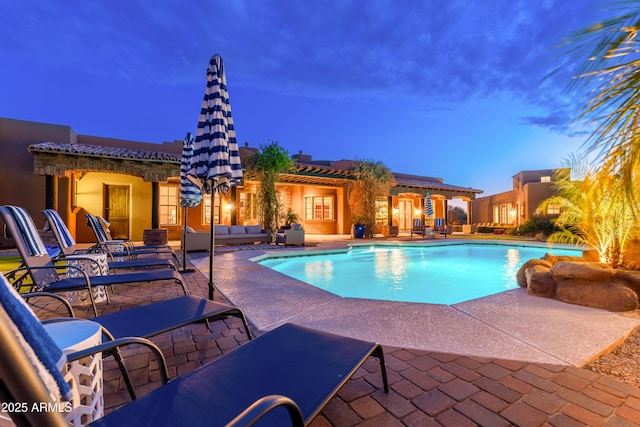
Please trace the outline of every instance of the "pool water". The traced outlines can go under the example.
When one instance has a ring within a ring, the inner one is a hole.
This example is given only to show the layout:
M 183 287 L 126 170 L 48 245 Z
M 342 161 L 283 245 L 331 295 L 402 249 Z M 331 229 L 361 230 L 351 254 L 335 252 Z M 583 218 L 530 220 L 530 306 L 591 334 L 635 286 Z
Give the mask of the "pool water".
M 345 252 L 339 253 L 268 258 L 264 259 L 260 263 L 281 273 L 343 297 L 439 304 L 454 304 L 517 288 L 516 273 L 527 260 L 541 257 L 545 254 L 581 256 L 581 250 L 559 249 L 537 246 L 520 246 L 491 244 L 457 244 L 453 245 L 427 245 L 418 247 L 388 246 L 354 247 Z

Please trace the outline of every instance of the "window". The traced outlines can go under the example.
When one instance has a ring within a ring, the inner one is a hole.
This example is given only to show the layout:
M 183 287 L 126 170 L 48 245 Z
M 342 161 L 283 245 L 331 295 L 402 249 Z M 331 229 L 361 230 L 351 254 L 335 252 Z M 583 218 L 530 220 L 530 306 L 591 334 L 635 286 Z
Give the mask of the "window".
M 239 204 L 240 202 L 239 211 L 239 218 L 246 220 L 257 219 L 256 204 L 256 194 L 252 193 L 244 192 L 239 192 Z
M 210 195 L 204 194 L 202 205 L 203 207 L 203 224 L 210 224 L 211 220 L 211 199 Z M 220 196 L 217 192 L 215 195 L 214 220 L 214 224 L 220 224 Z
M 382 198 L 376 198 L 375 203 L 376 209 L 375 220 L 375 224 L 382 225 L 389 225 L 388 216 L 389 211 L 388 206 L 388 200 L 387 196 Z
M 549 176 L 543 176 L 540 178 L 540 182 L 551 182 L 551 177 Z
M 555 204 L 549 204 L 547 207 L 547 215 L 558 215 L 561 213 L 561 209 L 559 205 Z
M 499 215 L 500 209 L 499 211 L 499 206 L 495 205 L 493 209 L 493 223 L 500 223 L 500 219 Z
M 508 207 L 506 204 L 502 204 L 501 206 L 500 204 L 500 219 L 499 223 L 504 224 L 509 222 L 508 219 Z
M 178 210 L 179 198 L 179 187 L 175 185 L 160 185 L 159 190 L 159 207 L 160 225 L 178 225 L 178 216 L 179 208 Z
M 304 218 L 307 220 L 334 220 L 334 196 L 307 196 L 304 198 L 305 210 Z

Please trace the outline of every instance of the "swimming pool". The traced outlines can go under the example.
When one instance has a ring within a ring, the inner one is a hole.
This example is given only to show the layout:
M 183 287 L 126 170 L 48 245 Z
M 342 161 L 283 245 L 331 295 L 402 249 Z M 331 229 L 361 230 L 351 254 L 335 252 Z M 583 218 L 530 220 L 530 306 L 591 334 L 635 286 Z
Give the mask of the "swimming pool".
M 313 255 L 309 254 L 288 256 L 268 256 L 258 262 L 263 265 L 289 276 L 343 297 L 440 304 L 449 305 L 494 294 L 518 287 L 515 276 L 522 264 L 530 259 L 539 258 L 548 252 L 557 255 L 581 256 L 581 250 L 536 246 L 491 244 L 466 244 L 432 244 L 420 246 L 402 246 L 378 245 L 358 247 L 354 246 L 345 251 Z

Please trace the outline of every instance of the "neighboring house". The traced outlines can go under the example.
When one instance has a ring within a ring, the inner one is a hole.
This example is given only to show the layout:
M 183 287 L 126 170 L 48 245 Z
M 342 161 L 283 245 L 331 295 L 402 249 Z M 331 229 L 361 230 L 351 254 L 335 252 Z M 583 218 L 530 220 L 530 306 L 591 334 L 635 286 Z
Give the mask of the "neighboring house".
M 549 206 L 546 212 L 539 212 L 539 207 L 542 202 L 555 194 L 554 183 L 553 179 L 559 169 L 547 169 L 543 170 L 536 170 L 522 171 L 513 176 L 513 189 L 507 192 L 475 199 L 471 204 L 471 222 L 475 224 L 490 223 L 511 226 L 518 226 L 536 214 L 553 215 L 559 214 L 559 207 Z
M 84 213 L 104 216 L 110 222 L 114 237 L 142 240 L 143 230 L 153 228 L 166 228 L 170 239 L 178 239 L 183 225 L 183 210 L 179 204 L 179 174 L 182 140 L 157 144 L 82 135 L 67 126 L 0 118 L 0 168 L 4 182 L 0 191 L 0 205 L 10 204 L 22 206 L 30 213 L 39 229 L 45 224 L 41 209 L 52 208 L 58 210 L 78 242 L 91 242 L 95 239 L 86 224 Z M 292 156 L 296 161 L 295 171 L 281 174 L 278 190 L 283 203 L 297 213 L 308 234 L 349 234 L 352 226 L 348 200 L 348 182 L 353 181 L 352 160 L 328 161 L 313 161 L 311 156 L 300 153 Z M 414 218 L 424 218 L 424 196 L 429 193 L 433 202 L 436 217 L 446 218 L 447 200 L 458 198 L 466 201 L 468 206 L 482 190 L 446 184 L 439 178 L 394 173 L 394 181 L 389 194 L 379 199 L 377 221 L 381 233 L 389 232 L 389 226 L 397 227 L 398 231 L 409 230 Z M 244 180 L 242 185 L 232 188 L 228 195 L 214 195 L 214 222 L 224 224 L 257 224 L 256 197 L 259 182 Z M 205 195 L 200 206 L 188 210 L 188 225 L 197 230 L 209 229 L 211 196 Z M 258 151 L 246 143 L 239 148 L 242 159 Z M 11 241 L 0 236 L 0 247 L 13 246 Z

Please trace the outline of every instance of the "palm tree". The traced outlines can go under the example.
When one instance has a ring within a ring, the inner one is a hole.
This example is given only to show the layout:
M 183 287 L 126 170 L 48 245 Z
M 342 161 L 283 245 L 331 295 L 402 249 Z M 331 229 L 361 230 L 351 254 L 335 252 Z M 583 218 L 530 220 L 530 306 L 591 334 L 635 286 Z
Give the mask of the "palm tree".
M 571 179 L 571 168 L 564 168 L 559 170 L 555 180 L 557 184 L 558 194 L 544 201 L 541 207 L 545 211 L 547 206 L 552 205 L 560 207 L 561 213 L 554 223 L 560 229 L 549 236 L 549 240 L 554 242 L 580 244 L 592 247 L 598 252 L 601 261 L 617 268 L 625 262 L 624 256 L 628 241 L 633 237 L 637 228 L 635 219 L 633 214 L 634 208 L 627 198 L 623 182 L 615 175 L 611 175 L 601 172 L 598 176 L 593 176 L 588 173 L 579 180 Z M 638 174 L 634 174 L 633 178 L 638 182 Z
M 598 176 L 619 176 L 628 195 L 635 199 L 633 183 L 634 173 L 640 165 L 640 57 L 638 53 L 640 45 L 637 39 L 640 28 L 640 9 L 637 1 L 623 1 L 614 3 L 619 6 L 616 16 L 589 27 L 572 35 L 565 46 L 568 60 L 563 66 L 571 66 L 578 61 L 579 67 L 569 89 L 586 92 L 587 102 L 580 110 L 579 119 L 591 121 L 595 125 L 595 129 L 585 144 L 587 154 L 595 154 L 597 162 Z

